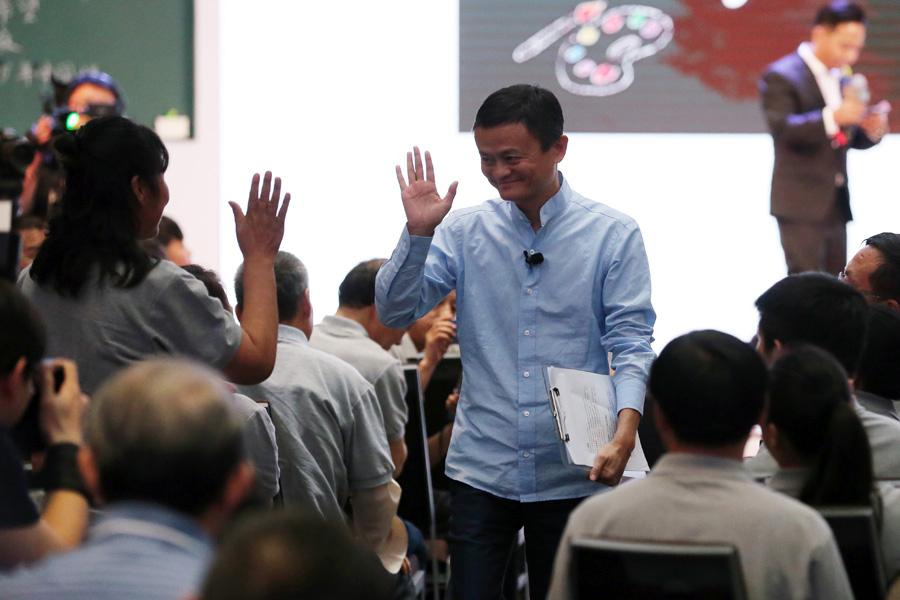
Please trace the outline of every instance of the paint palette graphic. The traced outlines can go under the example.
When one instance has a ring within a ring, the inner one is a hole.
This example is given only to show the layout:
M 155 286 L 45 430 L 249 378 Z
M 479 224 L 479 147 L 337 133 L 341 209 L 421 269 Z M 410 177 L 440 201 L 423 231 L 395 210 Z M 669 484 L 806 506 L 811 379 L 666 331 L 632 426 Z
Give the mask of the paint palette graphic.
M 537 56 L 562 38 L 555 64 L 555 73 L 560 86 L 571 93 L 583 96 L 609 96 L 620 93 L 630 87 L 635 77 L 635 62 L 658 53 L 669 44 L 673 37 L 674 25 L 671 17 L 657 8 L 639 5 L 623 5 L 612 7 L 602 0 L 579 3 L 573 11 L 560 17 L 534 34 L 515 48 L 511 57 L 517 63 L 523 63 Z

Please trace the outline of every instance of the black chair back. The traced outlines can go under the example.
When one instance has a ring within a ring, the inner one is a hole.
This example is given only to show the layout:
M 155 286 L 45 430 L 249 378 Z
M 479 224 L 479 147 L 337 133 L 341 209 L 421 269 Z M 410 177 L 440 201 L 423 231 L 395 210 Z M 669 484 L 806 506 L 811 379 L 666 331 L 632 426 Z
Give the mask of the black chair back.
M 855 597 L 859 599 L 866 598 L 884 598 L 886 593 L 886 580 L 880 541 L 875 524 L 874 510 L 869 507 L 820 507 L 819 511 L 828 523 L 831 528 L 836 541 Z
M 746 592 L 738 553 L 734 546 L 639 542 L 592 539 L 577 539 L 572 542 L 571 588 L 577 600 L 593 600 L 605 598 L 623 598 L 647 600 L 746 600 Z

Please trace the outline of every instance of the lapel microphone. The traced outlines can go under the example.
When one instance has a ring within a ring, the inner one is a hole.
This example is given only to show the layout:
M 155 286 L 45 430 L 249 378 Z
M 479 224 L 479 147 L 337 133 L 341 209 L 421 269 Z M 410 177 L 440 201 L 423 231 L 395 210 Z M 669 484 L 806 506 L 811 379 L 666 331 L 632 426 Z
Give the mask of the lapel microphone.
M 534 250 L 525 250 L 523 252 L 525 263 L 530 267 L 539 265 L 544 262 L 544 258 L 543 254 Z

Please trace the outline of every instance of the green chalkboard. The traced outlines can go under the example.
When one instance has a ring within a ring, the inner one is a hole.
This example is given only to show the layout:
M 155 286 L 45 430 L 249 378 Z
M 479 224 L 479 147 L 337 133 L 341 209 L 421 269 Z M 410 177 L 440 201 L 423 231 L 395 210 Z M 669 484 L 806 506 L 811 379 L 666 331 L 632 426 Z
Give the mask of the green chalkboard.
M 113 75 L 124 92 L 127 116 L 152 127 L 155 117 L 172 109 L 193 119 L 193 0 L 0 0 L 0 127 L 13 127 L 20 133 L 26 131 L 40 114 L 43 94 L 49 91 L 51 74 L 65 80 L 85 68 L 99 69 Z

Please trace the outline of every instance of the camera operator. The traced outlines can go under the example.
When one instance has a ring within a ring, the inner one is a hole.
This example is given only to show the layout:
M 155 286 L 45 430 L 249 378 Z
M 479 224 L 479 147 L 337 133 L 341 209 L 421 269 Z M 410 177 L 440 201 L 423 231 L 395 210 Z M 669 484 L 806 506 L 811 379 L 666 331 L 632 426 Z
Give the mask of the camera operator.
M 80 543 L 87 525 L 88 505 L 75 457 L 82 441 L 81 418 L 88 399 L 81 393 L 75 364 L 70 360 L 56 359 L 42 362 L 46 337 L 44 327 L 37 314 L 28 302 L 10 283 L 0 280 L 0 568 L 8 568 L 17 564 L 35 561 L 49 553 L 74 547 Z M 29 496 L 21 458 L 12 440 L 10 429 L 21 421 L 31 402 L 39 402 L 38 411 L 40 429 L 48 445 L 40 475 L 47 495 L 43 514 L 39 515 Z
M 61 197 L 61 189 L 64 184 L 64 177 L 49 148 L 49 142 L 59 133 L 76 130 L 94 117 L 124 114 L 125 100 L 119 87 L 111 75 L 98 71 L 86 71 L 78 74 L 68 83 L 59 106 L 50 108 L 50 114 L 41 115 L 28 136 L 39 149 L 25 174 L 20 202 L 20 213 L 25 214 L 36 214 L 46 218 L 50 206 Z

